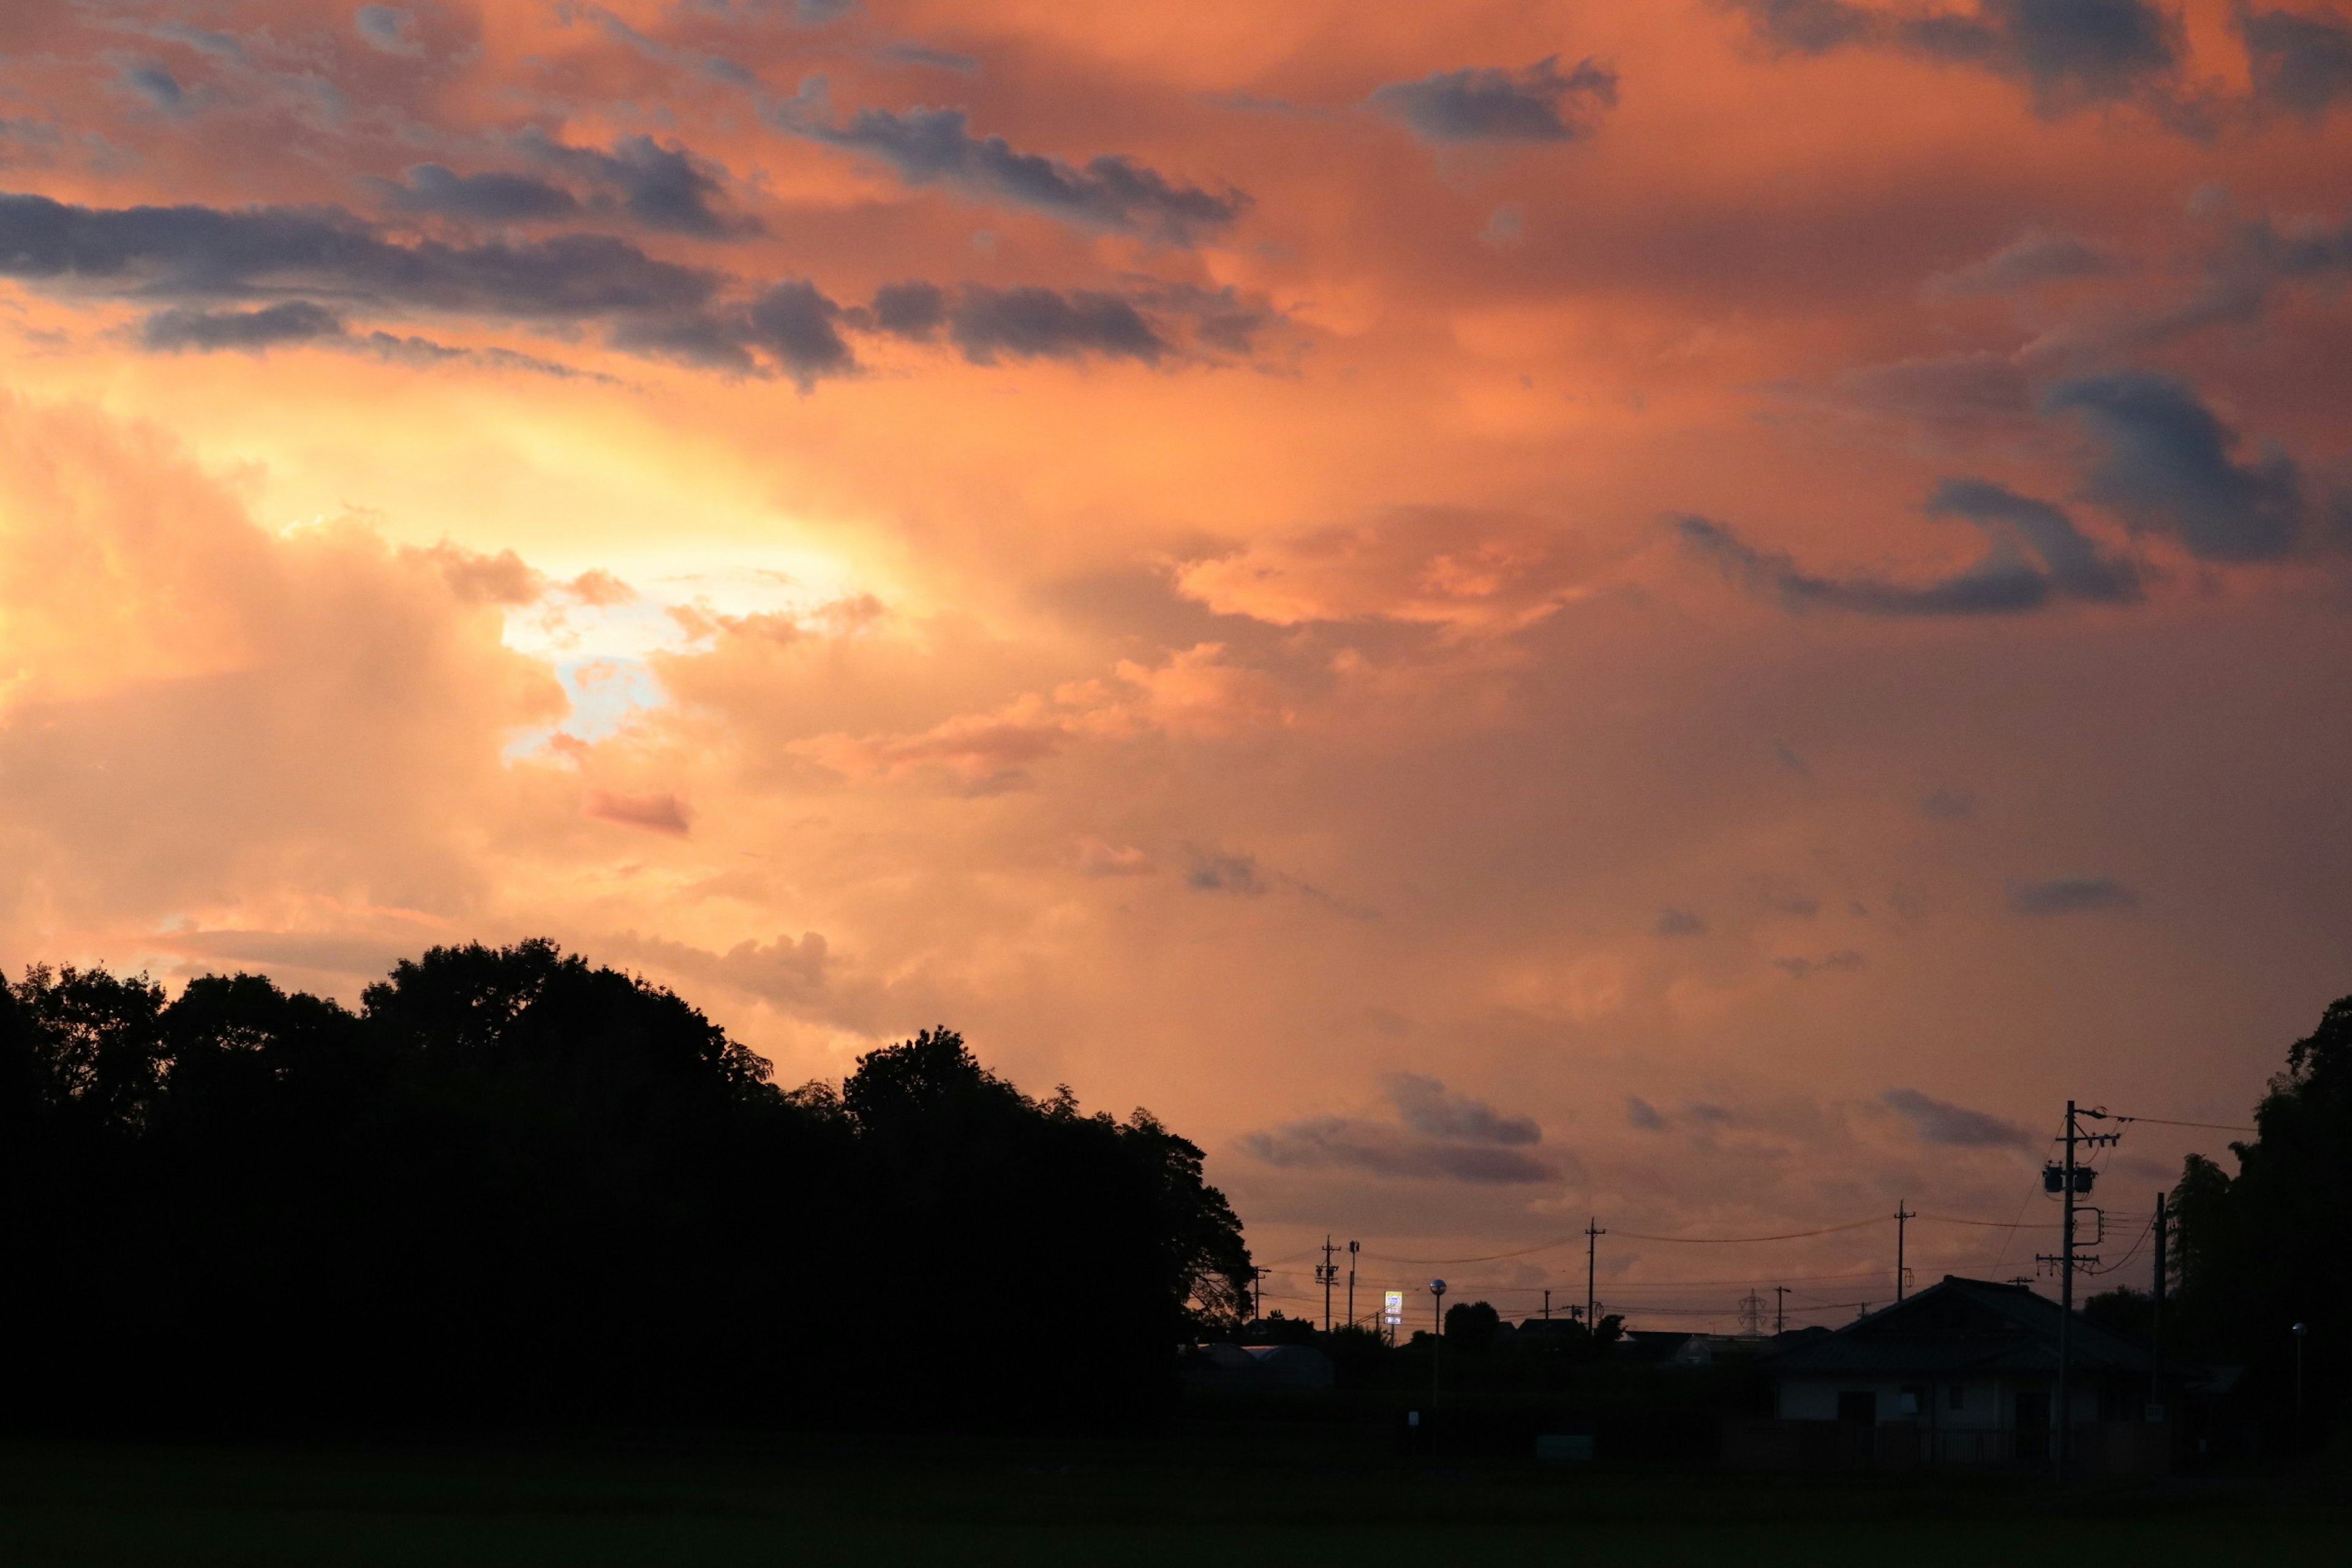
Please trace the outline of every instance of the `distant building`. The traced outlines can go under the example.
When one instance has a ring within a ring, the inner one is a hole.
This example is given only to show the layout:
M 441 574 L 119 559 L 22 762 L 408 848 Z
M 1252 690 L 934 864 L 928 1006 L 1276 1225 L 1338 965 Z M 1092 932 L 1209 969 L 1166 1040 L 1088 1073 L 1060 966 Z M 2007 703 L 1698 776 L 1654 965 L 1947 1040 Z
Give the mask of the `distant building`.
M 2033 1466 L 2052 1459 L 2062 1308 L 2027 1288 L 1948 1276 L 1939 1283 L 1844 1327 L 1800 1341 L 1786 1335 L 1758 1363 L 1774 1388 L 1775 1418 L 1726 1424 L 1726 1462 L 1747 1468 L 1795 1468 L 1924 1463 Z M 2202 1369 L 2168 1364 L 2165 1390 L 2152 1389 L 2153 1353 L 2076 1315 L 2071 1331 L 2071 1401 L 2077 1467 L 2086 1473 L 2146 1473 L 2168 1468 L 2170 1436 L 2163 1410 Z
M 1581 1321 L 1564 1317 L 1554 1318 L 1527 1318 L 1517 1324 L 1513 1342 L 1523 1347 L 1530 1347 L 1586 1342 L 1588 1336 Z

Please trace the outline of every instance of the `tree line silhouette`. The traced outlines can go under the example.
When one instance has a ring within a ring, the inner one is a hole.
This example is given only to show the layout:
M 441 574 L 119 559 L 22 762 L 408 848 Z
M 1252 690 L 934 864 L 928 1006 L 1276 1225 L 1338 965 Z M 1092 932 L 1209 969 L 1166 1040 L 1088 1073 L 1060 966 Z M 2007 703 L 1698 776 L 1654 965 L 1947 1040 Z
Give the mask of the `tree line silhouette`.
M 1083 1114 L 1066 1088 L 1035 1100 L 979 1065 L 956 1033 L 939 1029 L 862 1057 L 845 1082 L 780 1090 L 763 1062 L 674 994 L 532 940 L 508 948 L 438 947 L 368 988 L 357 1011 L 246 974 L 194 980 L 173 999 L 145 977 L 38 967 L 0 990 L 0 1333 L 14 1349 L 0 1422 L 100 1429 L 283 1421 L 428 1426 L 528 1422 L 1125 1422 L 1153 1419 L 1173 1394 L 1178 1344 L 1237 1320 L 1251 1267 L 1234 1214 L 1202 1174 L 1202 1152 L 1148 1115 Z
M 2317 1446 L 2334 1426 L 2352 1363 L 2352 995 L 2330 1004 L 2312 1034 L 2293 1045 L 2255 1113 L 2257 1137 L 2230 1145 L 2239 1168 L 2234 1177 L 2204 1155 L 2189 1155 L 2171 1203 L 2179 1230 L 2172 1256 L 2174 1288 L 2165 1321 L 2166 1343 L 2179 1353 L 2245 1369 L 2247 1395 L 2266 1431 L 2291 1437 L 2285 1447 Z

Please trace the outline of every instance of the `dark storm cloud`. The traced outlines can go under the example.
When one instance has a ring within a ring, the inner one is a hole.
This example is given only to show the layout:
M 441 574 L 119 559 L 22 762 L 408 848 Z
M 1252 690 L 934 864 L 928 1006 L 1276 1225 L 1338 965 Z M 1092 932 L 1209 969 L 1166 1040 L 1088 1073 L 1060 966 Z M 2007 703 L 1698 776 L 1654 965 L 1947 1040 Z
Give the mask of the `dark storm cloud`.
M 1225 290 L 1137 282 L 1133 293 L 962 285 L 951 290 L 919 279 L 885 286 L 867 307 L 844 308 L 806 279 L 761 283 L 658 260 L 614 237 L 568 232 L 533 242 L 458 246 L 437 240 L 404 242 L 340 209 L 160 207 L 91 210 L 37 196 L 0 195 L 0 275 L 70 291 L 192 303 L 304 295 L 341 310 L 421 311 L 544 322 L 601 321 L 615 349 L 741 375 L 784 374 L 803 387 L 861 370 L 846 333 L 861 331 L 950 343 L 968 363 L 1104 357 L 1159 364 L 1187 342 L 1213 353 L 1248 347 L 1249 333 L 1278 317 Z M 297 321 L 290 312 L 248 321 L 196 313 L 163 316 L 149 333 L 150 347 L 244 346 Z
M 2079 877 L 2009 882 L 2006 889 L 2006 903 L 2011 911 L 2034 917 L 2137 907 L 2139 894 L 2113 879 Z
M 758 375 L 761 367 L 749 349 L 751 334 L 744 311 L 688 312 L 640 318 L 616 323 L 610 335 L 614 345 L 630 353 L 738 375 Z
M 1796 980 L 1804 980 L 1817 973 L 1858 971 L 1867 966 L 1867 957 L 1858 951 L 1847 949 L 1832 952 L 1818 960 L 1798 956 L 1790 956 L 1771 960 L 1772 964 Z
M 603 7 L 574 7 L 565 0 L 560 0 L 556 14 L 568 21 L 574 16 L 584 16 L 595 22 L 607 36 L 656 64 L 704 76 L 739 88 L 758 89 L 758 77 L 738 62 L 719 55 L 671 45 L 645 33 Z
M 1685 517 L 1677 525 L 1685 543 L 1716 563 L 1730 580 L 1754 595 L 1776 600 L 1793 612 L 1825 609 L 1895 617 L 2016 614 L 2042 608 L 2052 596 L 2049 578 L 2027 562 L 1989 560 L 1958 575 L 1916 587 L 1867 576 L 1839 578 L 1805 573 L 1788 554 L 1754 548 L 1721 524 L 1698 517 Z
M 1988 71 L 2026 84 L 2039 112 L 2052 116 L 2089 104 L 2141 99 L 2167 114 L 2181 130 L 2199 129 L 2192 114 L 2175 96 L 2185 54 L 2184 29 L 2177 16 L 2148 0 L 1979 0 L 1972 10 L 1903 14 L 1832 0 L 1727 0 L 1747 17 L 1754 36 L 1774 50 L 1814 55 L 1850 46 L 1884 48 Z
M 2126 98 L 2147 83 L 2170 76 L 2180 65 L 2184 31 L 2177 16 L 2147 0 L 1981 0 L 1975 15 L 1922 18 L 1910 24 L 1915 47 L 1938 57 L 2024 77 L 2041 100 L 2053 105 Z
M 2282 281 L 2352 276 L 2352 224 L 2297 224 L 2283 229 L 2266 218 L 2245 224 L 2237 231 L 2231 253 L 2221 264 L 2225 270 L 2232 266 Z
M 1885 19 L 1875 13 L 1841 0 L 1729 0 L 1733 7 L 1745 15 L 1755 36 L 1775 49 L 1818 55 L 1843 46 L 1876 40 L 1881 35 Z
M 1484 1185 L 1527 1184 L 1558 1180 L 1560 1166 L 1517 1149 L 1495 1145 L 1416 1139 L 1390 1124 L 1340 1117 L 1318 1117 L 1244 1135 L 1240 1147 L 1257 1161 L 1280 1168 L 1345 1168 L 1381 1177 L 1445 1181 Z
M 846 126 L 834 126 L 824 110 L 821 81 L 813 81 L 799 96 L 772 112 L 776 123 L 793 133 L 880 158 L 913 185 L 947 184 L 981 196 L 1013 202 L 1083 227 L 1146 233 L 1178 243 L 1230 226 L 1251 207 L 1248 194 L 1230 187 L 1215 192 L 1175 182 L 1124 155 L 1097 155 L 1081 167 L 1043 155 L 1015 150 L 1002 135 L 973 136 L 961 109 L 859 110 Z
M 781 363 L 807 390 L 818 377 L 849 374 L 857 368 L 853 353 L 839 331 L 842 309 L 805 280 L 778 282 L 752 302 L 749 315 L 751 340 Z
M 2145 352 L 2214 326 L 2242 326 L 2260 321 L 2282 286 L 2295 283 L 2334 284 L 2352 275 L 2352 224 L 2303 220 L 2282 226 L 2266 216 L 2231 225 L 2204 259 L 2200 286 L 2183 302 L 2142 315 L 2126 316 L 2101 329 L 2055 334 L 2059 344 L 2111 357 Z
M 1213 288 L 1196 284 L 1137 279 L 1129 280 L 1126 297 L 1143 310 L 1186 321 L 1195 344 L 1233 355 L 1246 356 L 1255 352 L 1263 335 L 1285 318 L 1262 300 L 1246 299 L 1232 285 Z
M 1255 897 L 1266 892 L 1266 885 L 1259 872 L 1255 857 L 1244 854 L 1217 854 L 1195 850 L 1185 878 L 1186 884 L 1199 890 Z
M 586 203 L 570 188 L 530 174 L 500 171 L 460 174 L 437 163 L 420 163 L 406 170 L 404 181 L 369 180 L 394 210 L 495 224 L 573 217 L 588 207 L 624 217 L 647 229 L 712 238 L 759 233 L 757 219 L 719 211 L 713 202 L 723 194 L 724 169 L 677 146 L 665 146 L 644 135 L 619 139 L 609 151 L 563 145 L 533 128 L 515 140 L 525 155 L 587 186 L 593 194 Z
M 2055 593 L 2068 598 L 2112 603 L 2133 602 L 2142 595 L 2137 574 L 2129 563 L 2106 556 L 2077 529 L 2071 518 L 2055 504 L 2019 494 L 1987 479 L 1964 478 L 1943 480 L 1924 508 L 1931 517 L 1958 517 L 1974 523 L 1997 540 L 2006 539 L 2039 559 Z
M 924 67 L 962 75 L 976 76 L 981 72 L 981 61 L 973 56 L 934 48 L 912 42 L 901 42 L 885 46 L 877 52 L 878 58 L 888 63 Z
M 1155 363 L 1171 348 L 1130 302 L 1118 294 L 1090 290 L 1058 291 L 1036 286 L 1002 289 L 968 284 L 959 294 L 946 321 L 950 336 L 969 361 L 993 364 L 1000 357 L 1076 359 L 1090 353 Z
M 2031 1132 L 2001 1118 L 1933 1099 L 1915 1089 L 1890 1089 L 1882 1097 L 1883 1102 L 1909 1121 L 1923 1142 L 1949 1146 L 1984 1148 L 2002 1147 L 2032 1148 L 2037 1141 Z
M 2301 475 L 2292 458 L 2275 451 L 2247 466 L 2230 455 L 2237 438 L 2184 383 L 2164 374 L 2126 371 L 2066 382 L 2053 388 L 2044 400 L 2045 409 L 2079 417 L 2102 450 L 2087 479 L 2087 492 L 2138 531 L 2175 534 L 2196 557 L 2213 561 L 2243 562 L 2278 558 L 2294 550 L 2306 532 Z
M 1396 1073 L 1385 1079 L 1385 1090 L 1399 1117 L 1395 1122 L 1334 1116 L 1315 1117 L 1244 1136 L 1242 1148 L 1261 1162 L 1280 1167 L 1348 1166 L 1378 1175 L 1456 1181 L 1485 1184 L 1515 1184 L 1558 1179 L 1561 1166 L 1521 1151 L 1541 1142 L 1541 1129 L 1532 1119 L 1503 1115 L 1483 1101 L 1450 1091 L 1439 1079 L 1412 1073 Z
M 1668 1124 L 1665 1118 L 1652 1106 L 1637 1096 L 1627 1096 L 1627 1123 L 1637 1130 L 1647 1131 L 1661 1131 L 1665 1130 Z
M 2073 235 L 2036 232 L 2028 234 L 1981 260 L 1932 279 L 1929 292 L 1952 296 L 1994 295 L 2011 292 L 2047 283 L 2111 276 L 2125 269 L 2116 258 Z
M 2352 22 L 2331 11 L 2305 14 L 2279 11 L 2253 11 L 2242 6 L 2234 19 L 2247 49 L 2254 93 L 2260 100 L 2315 120 L 2338 101 L 2352 97 Z
M 413 37 L 413 17 L 408 11 L 389 5 L 371 4 L 360 6 L 353 14 L 354 29 L 363 40 L 383 52 L 404 55 L 415 53 L 417 47 Z
M 646 135 L 626 136 L 615 142 L 609 152 L 562 144 L 534 129 L 517 139 L 527 153 L 551 165 L 610 190 L 625 216 L 646 228 L 702 237 L 716 237 L 761 232 L 756 219 L 718 212 L 712 201 L 722 194 L 724 170 L 680 146 L 664 146 Z
M 1655 934 L 1664 937 L 1684 937 L 1703 934 L 1707 929 L 1705 921 L 1694 912 L 1677 908 L 1667 908 L 1660 913 L 1654 926 Z
M 150 22 L 136 18 L 125 17 L 110 20 L 106 26 L 165 42 L 175 43 L 221 59 L 243 63 L 247 58 L 243 41 L 235 34 L 173 20 Z
M 100 284 L 139 294 L 235 299 L 270 289 L 301 289 L 364 299 L 394 305 L 522 319 L 574 320 L 634 313 L 693 311 L 710 300 L 719 280 L 715 275 L 650 258 L 625 240 L 574 233 L 527 244 L 456 246 L 436 241 L 400 245 L 339 209 L 261 207 L 228 211 L 198 206 L 91 209 L 36 195 L 0 195 L 0 275 L 42 283 Z
M 343 336 L 342 323 L 333 313 L 309 300 L 289 300 L 250 311 L 208 311 L 183 309 L 167 310 L 149 316 L 142 326 L 142 345 L 154 352 L 208 351 L 226 349 L 258 350 L 278 344 Z
M 150 63 L 126 68 L 121 78 L 123 84 L 145 99 L 156 108 L 169 113 L 177 113 L 187 106 L 187 91 L 175 77 L 161 65 Z
M 2126 604 L 2140 597 L 2139 577 L 2131 564 L 2103 553 L 2060 508 L 1982 479 L 1944 480 L 1925 504 L 1927 516 L 1965 520 L 1986 534 L 1987 549 L 1976 563 L 1950 576 L 1915 585 L 1866 575 L 1838 577 L 1807 573 L 1786 555 L 1750 545 L 1721 524 L 1698 517 L 1683 518 L 1678 525 L 1685 543 L 1713 561 L 1732 581 L 1759 596 L 1776 600 L 1793 611 L 1825 609 L 1890 617 L 2001 615 L 2032 612 L 2062 599 Z
M 1444 1141 L 1508 1145 L 1530 1145 L 1541 1142 L 1541 1129 L 1532 1119 L 1503 1115 L 1483 1101 L 1448 1091 L 1442 1080 L 1402 1071 L 1387 1078 L 1385 1089 L 1403 1125 L 1424 1137 Z
M 919 342 L 936 342 L 943 330 L 969 362 L 993 364 L 1000 357 L 1077 359 L 1090 353 L 1154 363 L 1175 352 L 1175 335 L 1186 335 L 1196 351 L 1244 356 L 1255 351 L 1259 337 L 1281 317 L 1234 290 L 1132 279 L 1124 293 L 1091 290 L 1057 291 L 1037 286 L 1003 289 L 968 283 L 952 291 L 927 280 L 911 280 L 881 286 L 868 304 L 844 312 L 852 327 Z
M 1495 68 L 1466 68 L 1381 86 L 1367 101 L 1402 121 L 1425 141 L 1437 142 L 1570 141 L 1591 133 L 1597 110 L 1616 103 L 1619 79 L 1614 70 L 1586 58 L 1565 76 L 1559 69 L 1559 56 L 1551 56 L 1520 70 Z
M 504 172 L 487 172 L 461 175 L 436 163 L 425 163 L 406 169 L 404 181 L 373 181 L 391 206 L 402 212 L 436 215 L 481 222 L 504 223 L 563 217 L 578 214 L 581 205 L 570 191 L 529 175 Z
M 927 281 L 918 280 L 885 285 L 877 290 L 868 312 L 875 330 L 898 337 L 924 342 L 934 340 L 946 317 L 947 295 L 938 285 Z

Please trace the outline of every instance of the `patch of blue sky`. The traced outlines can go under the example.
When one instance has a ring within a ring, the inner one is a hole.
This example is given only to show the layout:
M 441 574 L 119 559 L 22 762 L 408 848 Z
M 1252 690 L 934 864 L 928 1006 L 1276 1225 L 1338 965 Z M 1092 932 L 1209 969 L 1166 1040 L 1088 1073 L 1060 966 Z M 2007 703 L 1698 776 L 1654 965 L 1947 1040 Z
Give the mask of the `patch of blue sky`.
M 504 756 L 510 761 L 538 752 L 560 731 L 581 741 L 593 742 L 617 732 L 640 713 L 660 706 L 667 698 L 651 667 L 641 659 L 605 656 L 556 661 L 552 668 L 571 703 L 566 716 L 558 725 L 532 727 L 517 732 L 504 748 Z
M 506 610 L 503 639 L 510 649 L 546 662 L 569 698 L 569 710 L 561 722 L 520 730 L 509 739 L 503 753 L 509 761 L 539 753 L 559 732 L 590 742 L 610 735 L 667 699 L 649 663 L 656 652 L 686 650 L 694 636 L 673 610 L 690 609 L 702 615 L 810 614 L 837 594 L 787 571 L 730 563 L 697 571 L 649 573 L 636 577 L 620 597 L 588 603 L 574 587 L 557 582 L 539 600 Z

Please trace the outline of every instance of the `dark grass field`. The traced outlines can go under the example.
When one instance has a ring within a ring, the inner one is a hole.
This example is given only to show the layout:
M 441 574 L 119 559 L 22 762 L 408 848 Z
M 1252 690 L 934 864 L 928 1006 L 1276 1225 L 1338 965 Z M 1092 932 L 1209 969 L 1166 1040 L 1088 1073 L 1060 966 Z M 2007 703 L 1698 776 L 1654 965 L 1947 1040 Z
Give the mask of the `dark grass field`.
M 1196 1436 L 1135 1443 L 583 1438 L 434 1446 L 132 1446 L 50 1441 L 0 1444 L 0 1564 L 46 1564 L 674 1565 L 862 1563 L 1188 1564 L 1915 1564 L 2352 1563 L 2352 1510 L 2327 1489 L 2278 1481 L 2082 1487 L 2064 1493 L 2033 1482 L 1848 1479 L 1778 1482 L 1740 1477 L 1407 1460 L 1360 1442 L 1317 1443 L 1294 1433 L 1271 1441 Z

